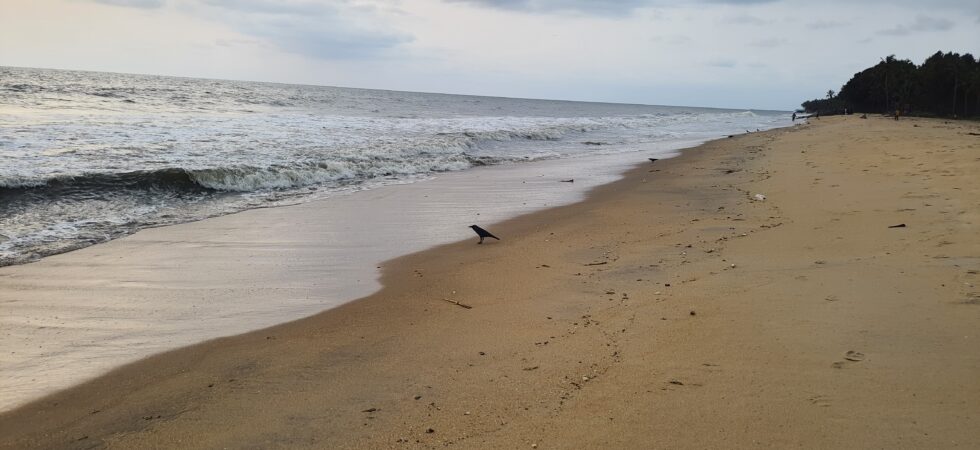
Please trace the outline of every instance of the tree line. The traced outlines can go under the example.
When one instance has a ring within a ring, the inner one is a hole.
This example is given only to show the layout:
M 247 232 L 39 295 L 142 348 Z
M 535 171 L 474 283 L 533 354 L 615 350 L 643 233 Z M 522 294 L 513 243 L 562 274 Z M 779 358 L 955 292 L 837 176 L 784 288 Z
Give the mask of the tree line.
M 801 104 L 807 112 L 825 115 L 847 112 L 894 114 L 898 111 L 905 115 L 956 117 L 980 117 L 980 62 L 968 53 L 962 55 L 951 52 L 944 53 L 939 51 L 917 66 L 909 60 L 897 60 L 894 55 L 884 58 L 876 65 L 857 73 L 836 93 L 829 90 L 825 98 L 806 101 Z

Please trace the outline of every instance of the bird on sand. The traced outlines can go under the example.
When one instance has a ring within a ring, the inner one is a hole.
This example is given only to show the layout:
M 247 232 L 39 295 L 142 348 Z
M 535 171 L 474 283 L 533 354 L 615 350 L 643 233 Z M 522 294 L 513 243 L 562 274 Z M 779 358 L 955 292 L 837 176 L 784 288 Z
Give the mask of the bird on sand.
M 657 161 L 660 159 L 656 158 L 648 158 L 652 163 Z
M 480 238 L 478 244 L 482 244 L 485 238 L 492 238 L 497 240 L 501 240 L 488 231 L 476 225 L 471 225 L 470 228 L 473 229 Z

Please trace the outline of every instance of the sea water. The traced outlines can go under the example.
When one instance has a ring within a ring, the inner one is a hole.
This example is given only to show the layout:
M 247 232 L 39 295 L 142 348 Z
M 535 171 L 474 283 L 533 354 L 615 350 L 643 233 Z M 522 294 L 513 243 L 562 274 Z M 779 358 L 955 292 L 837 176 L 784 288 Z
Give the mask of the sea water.
M 692 142 L 785 124 L 785 113 L 757 111 L 500 98 L 90 72 L 0 67 L 0 266 L 27 262 L 130 234 L 143 228 L 186 222 L 255 208 L 302 202 L 379 186 L 424 180 L 434 174 L 483 166 L 632 152 L 682 142 Z

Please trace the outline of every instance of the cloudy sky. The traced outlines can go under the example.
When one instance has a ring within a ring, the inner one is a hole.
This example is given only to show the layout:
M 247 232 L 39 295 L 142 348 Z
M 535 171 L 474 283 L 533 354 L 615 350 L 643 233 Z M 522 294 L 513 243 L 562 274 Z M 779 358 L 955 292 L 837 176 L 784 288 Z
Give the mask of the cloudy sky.
M 451 93 L 657 104 L 744 108 L 793 109 L 803 100 L 822 96 L 829 89 L 837 89 L 854 73 L 891 54 L 919 63 L 935 51 L 980 52 L 980 0 L 523 0 L 0 0 L 0 65 L 92 70 Z

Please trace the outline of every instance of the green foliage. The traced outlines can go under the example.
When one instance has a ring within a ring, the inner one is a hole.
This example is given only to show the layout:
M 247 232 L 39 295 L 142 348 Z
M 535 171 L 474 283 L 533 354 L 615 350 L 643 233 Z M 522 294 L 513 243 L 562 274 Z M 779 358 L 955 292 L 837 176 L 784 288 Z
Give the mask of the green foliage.
M 950 52 L 938 52 L 925 60 L 922 65 L 917 66 L 908 60 L 897 60 L 894 55 L 884 58 L 876 65 L 855 74 L 840 90 L 836 96 L 829 90 L 827 98 L 807 101 L 801 104 L 808 112 L 826 114 L 840 113 L 845 109 L 853 112 L 890 114 L 898 110 L 906 114 L 949 116 L 980 116 L 980 63 L 969 53 L 962 55 Z
M 803 108 L 810 113 L 818 113 L 826 115 L 831 114 L 841 114 L 848 106 L 844 101 L 837 97 L 831 98 L 817 99 L 806 101 L 802 103 Z

